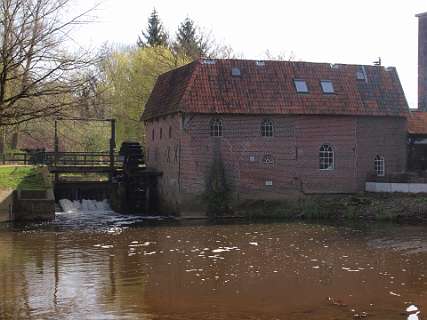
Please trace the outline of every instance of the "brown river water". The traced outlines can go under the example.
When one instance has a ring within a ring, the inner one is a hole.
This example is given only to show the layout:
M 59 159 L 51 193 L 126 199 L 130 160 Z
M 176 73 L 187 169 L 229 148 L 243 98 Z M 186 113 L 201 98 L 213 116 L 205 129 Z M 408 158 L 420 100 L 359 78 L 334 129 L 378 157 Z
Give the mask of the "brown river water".
M 131 217 L 119 216 L 109 213 L 60 214 L 54 223 L 21 226 L 0 224 L 0 319 L 177 319 L 181 320 L 238 319 L 407 319 L 423 319 L 423 311 L 427 309 L 427 226 L 371 225 L 332 225 L 296 222 L 201 224 L 156 223 Z M 407 313 L 406 309 L 413 304 L 421 313 Z

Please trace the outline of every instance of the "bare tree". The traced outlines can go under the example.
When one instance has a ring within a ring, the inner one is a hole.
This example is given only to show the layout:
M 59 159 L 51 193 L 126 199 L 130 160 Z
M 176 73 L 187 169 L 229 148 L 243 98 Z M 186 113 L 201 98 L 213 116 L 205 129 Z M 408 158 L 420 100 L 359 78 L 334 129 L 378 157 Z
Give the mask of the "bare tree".
M 85 89 L 91 79 L 86 76 L 87 72 L 95 62 L 95 58 L 86 52 L 70 53 L 66 51 L 70 33 L 75 25 L 85 23 L 89 13 L 92 9 L 65 20 L 66 11 L 73 0 L 0 0 L 0 127 L 20 124 L 27 121 L 57 114 L 65 108 L 71 108 L 80 104 L 81 95 L 75 93 Z

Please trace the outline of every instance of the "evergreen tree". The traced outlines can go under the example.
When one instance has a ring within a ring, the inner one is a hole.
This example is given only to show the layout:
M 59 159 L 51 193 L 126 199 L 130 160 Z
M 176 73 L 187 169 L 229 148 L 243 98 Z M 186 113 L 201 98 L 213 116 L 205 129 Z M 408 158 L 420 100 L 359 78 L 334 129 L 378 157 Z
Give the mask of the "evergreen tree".
M 176 35 L 175 50 L 182 54 L 184 54 L 189 57 L 193 59 L 197 59 L 201 57 L 204 53 L 205 49 L 201 38 L 198 36 L 196 27 L 193 20 L 187 17 L 180 25 Z
M 168 36 L 164 29 L 157 12 L 155 8 L 154 8 L 148 20 L 148 26 L 146 32 L 142 31 L 142 37 L 138 37 L 137 43 L 139 47 L 151 47 L 162 46 L 166 47 L 167 45 Z

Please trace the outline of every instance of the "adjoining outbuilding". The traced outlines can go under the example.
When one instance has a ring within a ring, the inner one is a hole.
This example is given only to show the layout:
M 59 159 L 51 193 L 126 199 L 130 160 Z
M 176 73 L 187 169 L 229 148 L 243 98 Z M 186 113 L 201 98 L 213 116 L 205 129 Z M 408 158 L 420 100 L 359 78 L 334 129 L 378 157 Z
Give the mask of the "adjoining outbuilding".
M 159 182 L 159 190 L 162 203 L 167 204 L 167 209 L 180 213 L 195 210 L 211 179 L 212 165 L 219 160 L 224 165 L 226 180 L 235 199 L 279 199 L 304 194 L 327 193 L 351 193 L 364 191 L 366 178 L 373 175 L 383 176 L 406 172 L 408 105 L 396 69 L 376 66 L 280 61 L 226 60 L 201 59 L 160 76 L 145 107 L 142 119 L 145 124 L 146 164 L 164 173 Z
M 421 111 L 411 111 L 408 118 L 408 169 L 412 171 L 418 171 L 418 172 L 427 170 L 427 112 Z

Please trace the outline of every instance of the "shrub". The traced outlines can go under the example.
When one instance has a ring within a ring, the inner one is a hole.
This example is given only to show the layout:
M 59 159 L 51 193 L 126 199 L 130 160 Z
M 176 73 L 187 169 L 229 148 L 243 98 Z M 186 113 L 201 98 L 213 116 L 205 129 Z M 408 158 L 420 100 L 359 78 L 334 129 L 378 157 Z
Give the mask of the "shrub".
M 217 156 L 213 161 L 210 167 L 208 174 L 206 178 L 206 185 L 205 192 L 203 198 L 207 205 L 207 213 L 210 218 L 214 218 L 219 216 L 223 216 L 229 212 L 230 210 L 231 192 L 231 188 L 228 181 L 224 164 L 221 158 Z

